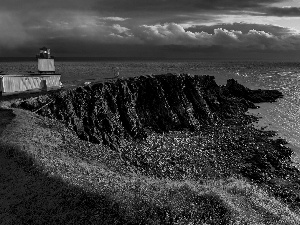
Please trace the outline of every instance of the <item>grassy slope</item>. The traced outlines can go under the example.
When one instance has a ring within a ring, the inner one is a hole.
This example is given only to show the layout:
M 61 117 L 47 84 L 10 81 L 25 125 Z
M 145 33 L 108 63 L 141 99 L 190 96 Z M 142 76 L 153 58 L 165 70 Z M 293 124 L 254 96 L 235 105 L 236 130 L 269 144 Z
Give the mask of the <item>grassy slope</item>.
M 13 108 L 14 118 L 10 116 L 6 122 L 10 122 L 3 131 L 0 140 L 0 169 L 0 224 L 124 224 L 189 224 L 247 224 L 300 224 L 300 217 L 282 203 L 271 197 L 264 191 L 240 177 L 221 179 L 194 180 L 190 178 L 179 180 L 160 179 L 142 175 L 123 163 L 120 155 L 102 146 L 96 145 L 79 140 L 73 133 L 57 122 L 42 118 L 30 112 Z M 2 128 L 5 124 L 4 118 L 8 118 L 7 111 L 1 111 Z

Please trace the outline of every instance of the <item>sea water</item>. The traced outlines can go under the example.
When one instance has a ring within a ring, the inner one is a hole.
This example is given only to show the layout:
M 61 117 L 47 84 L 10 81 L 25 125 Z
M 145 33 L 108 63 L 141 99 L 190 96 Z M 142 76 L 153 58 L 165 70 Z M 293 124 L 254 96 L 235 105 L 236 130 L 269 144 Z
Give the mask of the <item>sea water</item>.
M 72 58 L 65 60 L 56 60 L 55 63 L 56 72 L 62 74 L 61 81 L 66 86 L 75 86 L 83 84 L 85 82 L 94 82 L 108 80 L 114 77 L 118 73 L 120 77 L 131 77 L 135 76 L 157 74 L 174 73 L 197 74 L 201 75 L 206 74 L 215 76 L 218 83 L 224 84 L 228 77 L 238 77 L 239 70 L 232 65 L 230 65 L 230 62 L 198 60 L 142 60 L 122 59 L 116 60 L 88 58 L 80 59 Z M 13 72 L 22 73 L 22 71 L 37 71 L 37 61 L 26 59 L 15 61 L 12 59 L 6 60 L 0 57 L 0 72 Z
M 250 113 L 260 116 L 262 118 L 257 125 L 260 127 L 266 127 L 266 129 L 278 131 L 278 136 L 286 139 L 300 156 L 300 63 L 296 62 L 249 61 L 191 60 L 157 60 L 153 59 L 149 60 L 125 59 L 98 59 L 94 58 L 90 59 L 59 59 L 55 61 L 56 72 L 62 74 L 61 81 L 65 87 L 70 87 L 84 84 L 86 82 L 97 82 L 111 79 L 117 74 L 121 77 L 129 77 L 153 74 L 178 73 L 186 73 L 196 75 L 211 75 L 215 76 L 216 82 L 221 85 L 225 84 L 227 79 L 232 78 L 236 79 L 242 84 L 252 89 L 275 89 L 283 92 L 284 96 L 283 98 L 274 103 L 264 103 L 258 104 L 261 108 L 257 110 L 249 110 Z M 11 60 L 0 59 L 0 71 L 7 72 L 15 71 L 17 72 L 37 70 L 37 64 L 35 60 Z

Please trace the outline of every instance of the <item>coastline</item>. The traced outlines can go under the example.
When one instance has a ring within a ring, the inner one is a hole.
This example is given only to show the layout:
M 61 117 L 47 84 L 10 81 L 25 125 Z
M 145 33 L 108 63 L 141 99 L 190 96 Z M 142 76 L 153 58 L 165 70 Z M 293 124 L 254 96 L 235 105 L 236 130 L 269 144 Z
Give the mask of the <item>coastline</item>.
M 276 136 L 273 137 L 273 139 L 281 138 L 287 140 L 288 144 L 284 145 L 293 150 L 293 154 L 291 157 L 292 161 L 299 171 L 300 169 L 300 149 L 299 142 L 293 138 L 296 136 L 292 134 L 293 131 L 289 130 L 282 130 L 282 128 L 277 126 L 274 126 L 274 121 L 271 121 L 267 119 L 266 120 L 266 116 L 269 111 L 273 106 L 274 108 L 274 104 L 264 103 L 260 103 L 256 105 L 260 107 L 256 109 L 249 109 L 247 112 L 248 115 L 252 115 L 258 118 L 258 120 L 252 123 L 255 129 L 259 129 L 267 131 L 276 131 Z
M 246 223 L 291 224 L 296 224 L 300 222 L 299 216 L 295 213 L 299 204 L 292 193 L 288 194 L 288 202 L 282 203 L 287 196 L 283 195 L 282 190 L 298 184 L 296 176 L 291 181 L 284 176 L 299 173 L 280 163 L 281 158 L 288 160 L 291 150 L 283 146 L 285 142 L 281 140 L 275 141 L 269 139 L 275 133 L 264 131 L 260 131 L 245 125 L 255 118 L 245 117 L 242 121 L 240 115 L 213 128 L 209 127 L 191 133 L 184 130 L 178 133 L 166 132 L 160 133 L 152 133 L 145 142 L 134 141 L 124 142 L 117 152 L 101 143 L 97 144 L 78 139 L 76 131 L 68 129 L 60 122 L 21 109 L 13 108 L 12 112 L 16 115 L 9 122 L 1 135 L 0 141 L 2 145 L 9 146 L 8 150 L 1 149 L 6 158 L 15 162 L 20 166 L 28 169 L 26 176 L 33 177 L 37 180 L 43 175 L 43 181 L 51 185 L 57 182 L 63 187 L 56 194 L 65 189 L 71 190 L 75 193 L 81 190 L 86 190 L 79 199 L 75 197 L 69 202 L 64 202 L 66 207 L 70 204 L 75 206 L 73 214 L 68 210 L 61 212 L 70 217 L 63 217 L 61 221 L 72 223 L 70 215 L 74 215 L 75 211 L 84 217 L 83 221 L 101 214 L 97 221 L 102 221 L 117 218 L 119 223 L 129 221 L 150 223 L 151 215 L 153 220 L 171 224 L 180 221 L 198 221 L 228 224 L 240 218 Z M 167 168 L 180 168 L 179 159 L 165 160 L 176 156 L 167 151 L 173 143 L 177 144 L 178 149 L 188 149 L 193 151 L 193 158 L 202 157 L 203 162 L 191 161 L 200 168 L 204 162 L 211 166 L 211 171 L 205 172 L 191 171 L 198 176 L 175 177 L 179 174 L 193 174 L 177 170 L 173 173 L 162 173 Z M 24 213 L 15 218 L 28 219 L 37 218 L 38 208 L 32 206 L 36 213 L 30 218 L 25 217 L 27 211 L 24 207 L 33 199 L 43 197 L 50 201 L 41 191 L 34 195 L 33 190 L 29 188 L 33 194 L 18 207 Z M 245 153 L 249 154 L 246 158 L 253 156 L 264 159 L 260 162 L 267 165 L 245 165 L 242 174 L 233 172 L 239 167 L 232 168 L 230 164 L 235 162 L 237 166 L 245 162 Z M 107 205 L 103 206 L 97 201 L 96 212 L 94 206 L 89 206 L 87 200 L 84 207 L 91 210 L 88 214 L 84 215 L 87 211 L 75 208 L 85 199 L 92 201 L 91 193 L 95 194 L 97 199 L 105 197 Z M 61 200 L 45 186 L 54 198 L 52 206 L 42 206 L 42 216 L 56 208 Z M 137 154 L 143 150 L 151 150 L 154 154 L 145 159 L 153 160 L 154 164 L 148 163 L 149 168 L 144 168 L 142 154 Z M 259 204 L 259 198 L 264 198 L 265 204 L 262 208 L 267 211 L 263 214 L 256 208 Z M 99 210 L 100 206 L 114 213 L 106 218 L 103 211 Z M 209 210 L 203 214 L 203 208 L 211 207 L 218 204 L 218 208 Z M 228 168 L 233 170 L 228 174 L 214 176 L 219 172 L 227 172 Z M 176 209 L 171 207 L 173 201 L 180 205 Z M 150 168 L 155 164 L 162 164 L 161 168 Z M 53 211 L 51 215 L 58 219 L 60 215 Z M 241 103 L 250 106 L 250 102 L 238 100 Z M 256 151 L 256 146 L 260 146 L 264 151 Z M 30 110 L 34 111 L 41 106 L 36 105 Z M 265 146 L 271 147 L 269 152 L 265 152 Z M 238 209 L 233 208 L 231 204 L 238 204 Z M 210 162 L 222 162 L 214 166 Z M 200 174 L 206 174 L 206 177 L 199 178 Z M 244 112 L 246 108 L 242 106 L 240 112 Z M 198 142 L 207 144 L 200 147 Z M 226 153 L 225 149 L 234 150 Z M 206 157 L 202 152 L 209 152 Z M 119 209 L 111 208 L 114 204 Z M 164 154 L 164 158 L 151 156 L 160 156 Z M 289 204 L 289 208 L 285 208 L 285 204 Z M 217 157 L 211 161 L 211 156 Z M 171 191 L 175 195 L 168 195 Z M 250 199 L 246 198 L 248 192 Z M 72 200 L 78 202 L 71 204 Z M 249 142 L 253 145 L 250 149 Z M 262 176 L 257 178 L 252 175 Z M 15 215 L 12 211 L 10 216 Z M 246 123 L 240 125 L 241 121 Z M 16 106 L 22 102 L 17 102 Z

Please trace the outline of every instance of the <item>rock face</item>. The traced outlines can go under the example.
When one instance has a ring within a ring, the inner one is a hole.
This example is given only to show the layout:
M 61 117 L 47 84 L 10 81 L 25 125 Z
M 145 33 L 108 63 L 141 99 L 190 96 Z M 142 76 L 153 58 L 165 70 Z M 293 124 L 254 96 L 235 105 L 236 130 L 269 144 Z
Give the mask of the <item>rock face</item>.
M 113 82 L 99 83 L 92 85 L 80 87 L 73 90 L 63 90 L 50 95 L 45 95 L 18 102 L 15 106 L 34 111 L 41 115 L 60 120 L 68 127 L 76 132 L 81 139 L 96 143 L 102 143 L 113 147 L 117 146 L 122 139 L 136 139 L 145 137 L 150 130 L 160 133 L 175 130 L 187 130 L 194 131 L 206 126 L 222 123 L 227 119 L 237 118 L 238 123 L 250 118 L 243 114 L 250 107 L 255 107 L 254 102 L 272 101 L 283 95 L 278 91 L 250 90 L 239 84 L 234 80 L 229 80 L 226 86 L 219 87 L 212 76 L 196 76 L 165 74 L 167 75 L 145 76 L 117 80 Z
M 267 102 L 273 102 L 278 98 L 284 96 L 279 91 L 273 90 L 259 90 L 261 89 L 255 90 L 251 90 L 247 88 L 240 84 L 238 84 L 236 80 L 232 79 L 231 79 L 229 80 L 228 80 L 226 85 L 223 90 L 225 95 L 230 95 L 248 100 L 254 103 Z

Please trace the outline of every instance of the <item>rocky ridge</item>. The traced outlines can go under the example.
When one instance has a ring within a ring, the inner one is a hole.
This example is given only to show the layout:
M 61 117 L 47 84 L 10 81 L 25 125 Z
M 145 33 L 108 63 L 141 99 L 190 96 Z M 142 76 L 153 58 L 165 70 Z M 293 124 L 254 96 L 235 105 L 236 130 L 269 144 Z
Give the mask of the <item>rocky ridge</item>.
M 247 109 L 257 107 L 252 103 L 263 102 L 272 102 L 283 94 L 275 90 L 251 90 L 239 84 L 234 80 L 229 80 L 225 86 L 218 86 L 212 76 L 197 76 L 165 74 L 167 75 L 143 76 L 84 86 L 71 90 L 64 90 L 51 94 L 23 100 L 16 102 L 14 106 L 33 111 L 41 115 L 62 121 L 67 127 L 75 131 L 80 139 L 96 143 L 102 143 L 114 148 L 124 139 L 136 139 L 145 138 L 149 132 L 153 131 L 158 133 L 187 130 L 192 131 L 200 130 L 204 127 L 222 123 L 227 119 L 240 123 L 249 122 L 252 118 L 243 114 Z

